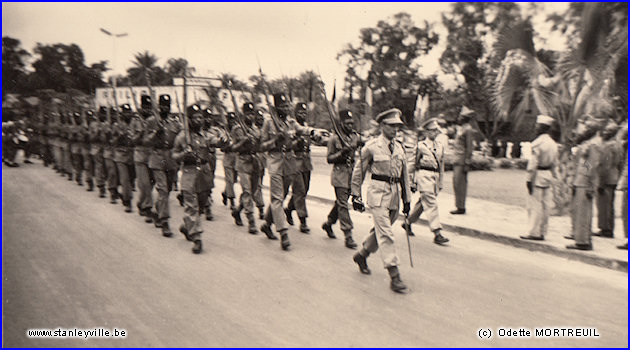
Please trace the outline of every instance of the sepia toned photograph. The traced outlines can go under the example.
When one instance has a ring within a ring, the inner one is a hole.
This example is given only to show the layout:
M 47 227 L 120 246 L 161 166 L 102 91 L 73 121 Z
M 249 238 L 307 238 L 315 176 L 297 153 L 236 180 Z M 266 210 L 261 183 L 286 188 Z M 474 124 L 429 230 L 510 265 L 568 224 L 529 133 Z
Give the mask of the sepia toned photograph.
M 2 347 L 251 348 L 628 348 L 628 90 L 628 4 L 619 2 L 393 2 L 75 3 L 2 2 Z

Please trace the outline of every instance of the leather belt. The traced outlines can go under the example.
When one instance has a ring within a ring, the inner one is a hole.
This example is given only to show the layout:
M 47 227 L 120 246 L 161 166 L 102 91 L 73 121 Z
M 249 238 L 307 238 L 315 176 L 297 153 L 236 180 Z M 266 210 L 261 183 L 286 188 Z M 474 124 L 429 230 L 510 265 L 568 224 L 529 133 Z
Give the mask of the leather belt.
M 401 182 L 401 178 L 397 177 L 392 177 L 384 175 L 372 174 L 371 179 L 373 180 L 382 181 L 390 183 L 399 183 Z
M 434 168 L 422 166 L 418 169 L 425 170 L 435 172 L 439 172 L 439 170 Z
M 537 166 L 537 170 L 551 170 L 551 166 Z

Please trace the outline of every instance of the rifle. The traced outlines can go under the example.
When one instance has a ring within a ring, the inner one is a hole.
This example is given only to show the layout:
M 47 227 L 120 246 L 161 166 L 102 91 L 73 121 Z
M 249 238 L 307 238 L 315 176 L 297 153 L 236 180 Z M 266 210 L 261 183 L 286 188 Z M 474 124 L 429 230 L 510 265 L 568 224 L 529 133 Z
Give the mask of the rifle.
M 141 112 L 140 111 L 140 107 L 139 107 L 137 102 L 136 95 L 132 88 L 130 86 L 128 87 L 131 92 L 133 101 L 134 102 L 134 106 L 136 110 L 137 113 Z
M 249 129 L 242 119 L 240 114 L 236 99 L 231 88 L 232 84 L 231 81 L 227 80 L 226 85 L 230 94 L 231 98 L 235 111 L 237 122 L 242 129 L 243 127 L 243 131 L 247 136 L 249 139 L 251 135 L 248 131 Z
M 318 75 L 321 82 L 320 89 L 324 97 L 327 108 L 328 114 L 331 120 L 333 127 L 333 129 L 339 138 L 344 148 L 345 147 L 350 147 L 350 141 L 346 137 L 341 131 L 337 121 L 335 117 L 335 113 L 332 106 L 327 97 L 324 84 L 320 74 L 318 71 Z
M 266 103 L 270 113 L 272 121 L 275 127 L 278 132 L 283 134 L 286 139 L 286 123 L 282 122 L 277 115 L 275 110 L 269 100 L 269 94 L 268 96 L 269 87 L 264 78 L 264 75 L 261 67 L 260 62 L 257 57 L 259 68 L 259 72 L 263 86 Z
M 188 122 L 187 109 L 186 105 L 187 101 L 187 87 L 186 72 L 185 70 L 183 76 L 182 74 L 183 80 L 183 102 L 184 104 L 183 109 L 184 107 L 183 113 L 182 120 L 185 139 L 187 145 L 191 145 L 192 143 Z M 176 98 L 178 99 L 177 95 L 176 93 Z M 178 104 L 179 106 L 179 102 L 177 102 Z

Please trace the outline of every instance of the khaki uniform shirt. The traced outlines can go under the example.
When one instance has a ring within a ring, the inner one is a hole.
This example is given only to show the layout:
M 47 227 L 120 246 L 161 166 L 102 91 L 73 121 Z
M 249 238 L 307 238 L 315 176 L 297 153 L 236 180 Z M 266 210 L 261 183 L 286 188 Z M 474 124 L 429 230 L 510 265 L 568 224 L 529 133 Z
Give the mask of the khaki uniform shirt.
M 419 192 L 430 192 L 436 194 L 442 189 L 442 182 L 444 171 L 444 147 L 439 141 L 431 141 L 429 138 L 419 142 L 415 164 L 416 164 L 415 181 Z
M 361 161 L 355 163 L 352 177 L 351 192 L 353 196 L 361 196 L 361 186 L 365 175 L 368 171 L 374 175 L 388 176 L 394 178 L 400 178 L 403 197 L 409 202 L 411 197 L 410 184 L 407 168 L 407 163 L 402 145 L 399 142 L 393 141 L 394 146 L 393 153 L 389 148 L 390 142 L 383 134 L 365 144 L 361 153 Z M 386 207 L 392 210 L 398 210 L 400 200 L 399 183 L 392 183 L 384 181 L 372 180 L 368 188 L 366 205 L 370 207 Z
M 528 181 L 531 181 L 534 186 L 541 187 L 548 187 L 552 184 L 555 177 L 555 168 L 558 162 L 558 147 L 555 141 L 547 134 L 540 134 L 531 144 L 531 151 L 532 153 L 527 165 L 528 177 Z M 549 170 L 537 169 L 540 167 L 550 168 Z

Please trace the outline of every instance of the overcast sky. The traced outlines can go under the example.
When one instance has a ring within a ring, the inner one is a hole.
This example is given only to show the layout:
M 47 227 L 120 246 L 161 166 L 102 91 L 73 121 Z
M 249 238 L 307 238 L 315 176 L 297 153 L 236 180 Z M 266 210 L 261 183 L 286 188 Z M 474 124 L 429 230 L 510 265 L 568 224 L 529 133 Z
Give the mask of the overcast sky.
M 449 3 L 2 3 L 2 33 L 20 40 L 23 48 L 31 52 L 36 43 L 76 43 L 83 50 L 87 65 L 102 60 L 112 61 L 117 73 L 122 74 L 130 67 L 135 53 L 147 50 L 159 58 L 158 65 L 163 66 L 168 58 L 186 58 L 197 71 L 197 75 L 207 75 L 208 70 L 233 73 L 244 80 L 258 71 L 257 54 L 266 74 L 273 78 L 279 78 L 282 74 L 294 76 L 308 69 L 320 70 L 325 82 L 330 85 L 335 77 L 341 86 L 345 69 L 335 58 L 347 42 L 357 42 L 360 28 L 375 26 L 378 21 L 403 11 L 409 13 L 417 25 L 425 21 L 437 23 L 435 29 L 441 36 L 440 44 L 422 61 L 424 74 L 439 73 L 438 59 L 444 48 L 446 30 L 441 26 L 440 13 L 449 9 Z M 114 56 L 114 40 L 99 31 L 101 27 L 113 33 L 128 33 L 126 37 L 116 39 Z M 558 10 L 564 4 L 548 5 Z

